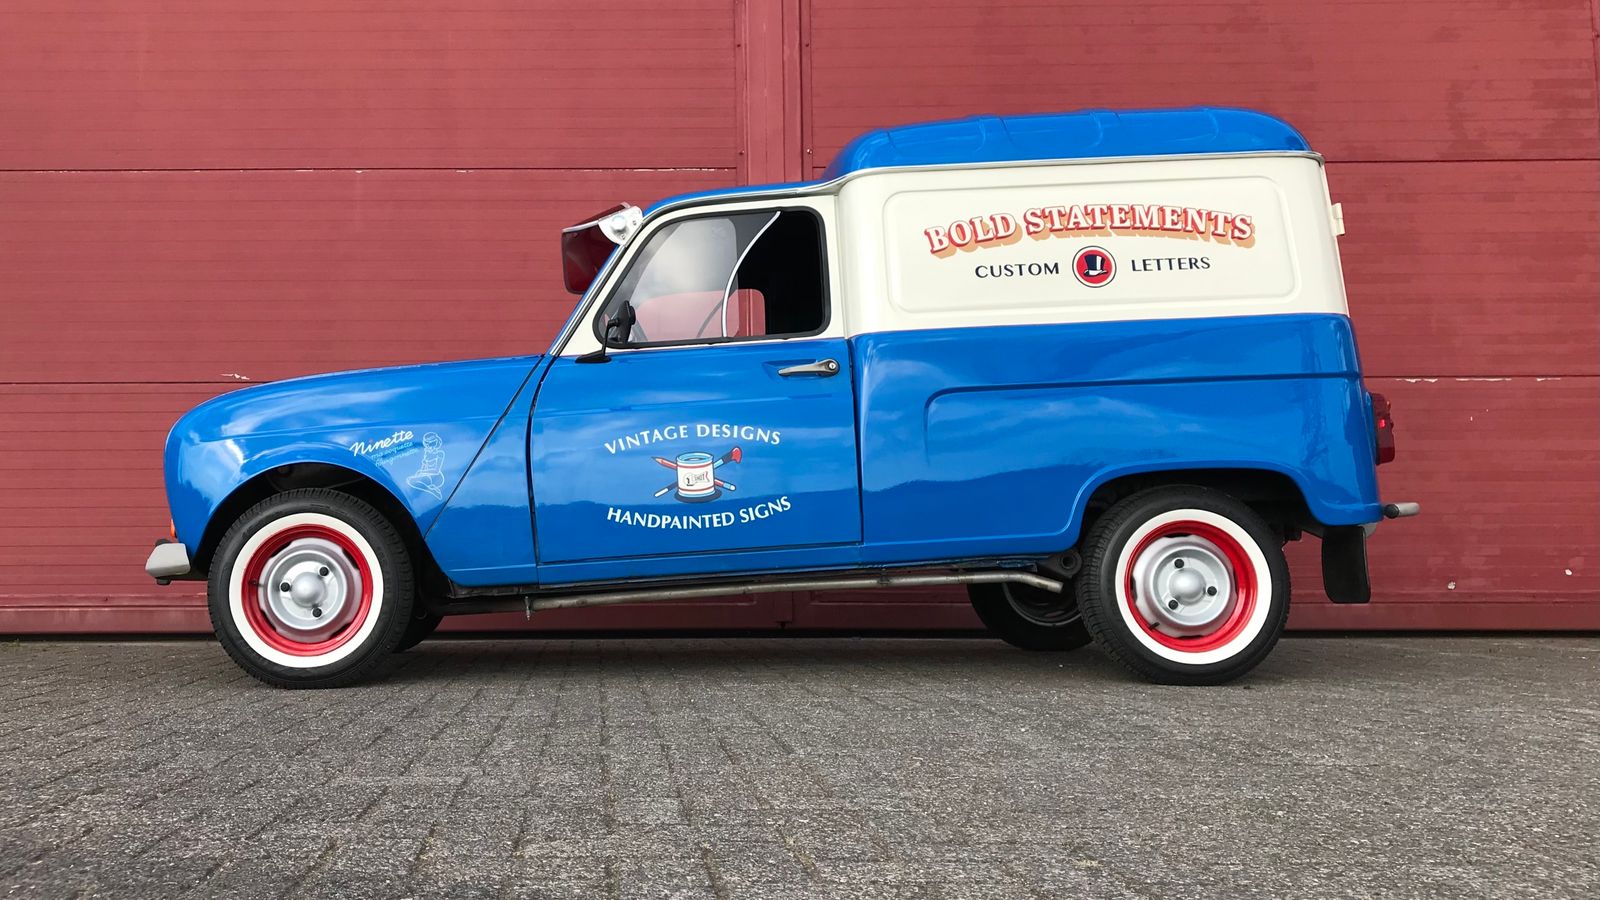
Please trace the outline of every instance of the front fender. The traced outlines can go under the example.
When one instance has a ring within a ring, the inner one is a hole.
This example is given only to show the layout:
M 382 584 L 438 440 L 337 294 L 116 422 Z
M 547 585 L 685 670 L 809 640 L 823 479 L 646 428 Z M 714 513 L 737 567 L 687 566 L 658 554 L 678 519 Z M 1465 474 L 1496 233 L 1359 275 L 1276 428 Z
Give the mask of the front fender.
M 538 360 L 526 357 L 361 371 L 280 382 L 223 395 L 197 407 L 179 420 L 168 437 L 164 464 L 168 495 L 179 542 L 197 549 L 218 508 L 245 483 L 278 467 L 309 463 L 335 466 L 370 479 L 388 490 L 415 519 L 419 531 L 426 532 Z

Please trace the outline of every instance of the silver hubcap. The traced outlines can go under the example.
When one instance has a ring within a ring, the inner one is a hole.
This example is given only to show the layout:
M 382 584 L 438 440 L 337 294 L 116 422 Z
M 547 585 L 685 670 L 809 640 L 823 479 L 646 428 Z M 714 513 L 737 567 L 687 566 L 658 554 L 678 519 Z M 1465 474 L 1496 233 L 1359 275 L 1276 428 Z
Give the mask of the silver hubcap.
M 260 587 L 263 610 L 279 633 L 294 640 L 309 643 L 325 640 L 350 622 L 356 613 L 363 587 L 359 570 L 337 545 L 324 539 L 307 537 L 295 540 L 269 560 L 264 568 Z
M 1232 612 L 1236 602 L 1232 573 L 1221 550 L 1210 541 L 1191 535 L 1180 535 L 1154 540 L 1133 564 L 1132 576 L 1136 607 L 1148 622 L 1168 634 L 1186 636 L 1203 635 L 1215 630 Z
M 1010 607 L 1022 618 L 1031 623 L 1048 627 L 1058 627 L 1075 621 L 1080 617 L 1076 607 L 1066 596 L 1053 594 L 1036 588 L 1002 583 L 1002 591 Z

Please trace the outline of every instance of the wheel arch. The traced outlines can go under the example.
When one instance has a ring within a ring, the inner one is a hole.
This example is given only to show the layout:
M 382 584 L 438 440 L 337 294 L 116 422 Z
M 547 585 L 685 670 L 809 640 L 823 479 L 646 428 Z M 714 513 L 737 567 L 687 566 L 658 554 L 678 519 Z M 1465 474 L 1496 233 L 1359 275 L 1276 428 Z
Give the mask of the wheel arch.
M 1080 541 L 1099 515 L 1123 498 L 1156 487 L 1185 485 L 1210 488 L 1230 495 L 1249 506 L 1291 539 L 1297 538 L 1302 529 L 1315 523 L 1304 486 L 1290 473 L 1275 468 L 1245 465 L 1229 466 L 1145 469 L 1107 474 L 1087 486 L 1077 509 L 1078 535 Z
M 215 507 L 206 523 L 201 539 L 192 556 L 195 573 L 203 577 L 208 573 L 215 553 L 223 537 L 235 521 L 252 506 L 279 493 L 299 488 L 325 488 L 347 494 L 371 505 L 393 525 L 403 538 L 412 557 L 420 587 L 444 582 L 444 576 L 428 548 L 415 518 L 402 501 L 387 487 L 368 475 L 350 468 L 324 462 L 297 462 L 274 466 L 243 481 Z

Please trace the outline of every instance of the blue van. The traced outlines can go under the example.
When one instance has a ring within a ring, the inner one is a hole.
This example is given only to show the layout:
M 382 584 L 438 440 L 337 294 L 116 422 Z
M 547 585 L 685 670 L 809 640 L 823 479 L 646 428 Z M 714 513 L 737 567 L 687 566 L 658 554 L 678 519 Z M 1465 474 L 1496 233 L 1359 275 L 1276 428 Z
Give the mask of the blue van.
M 648 602 L 709 595 L 964 584 L 980 617 L 1000 637 L 1023 649 L 1065 651 L 1095 640 L 1140 676 L 1166 683 L 1221 683 L 1255 667 L 1282 634 L 1291 595 L 1283 545 L 1308 533 L 1321 539 L 1325 591 L 1335 603 L 1370 599 L 1364 543 L 1379 519 L 1416 514 L 1416 504 L 1381 502 L 1374 468 L 1394 455 L 1388 404 L 1364 390 L 1339 262 L 1340 207 L 1330 202 L 1321 159 L 1288 124 L 1256 112 L 1202 109 L 967 119 L 880 130 L 852 141 L 818 182 L 721 190 L 608 209 L 562 233 L 563 276 L 581 300 L 544 354 L 351 372 L 255 386 L 204 403 L 177 421 L 165 448 L 165 473 L 176 539 L 158 543 L 145 569 L 158 580 L 207 579 L 211 617 L 222 646 L 246 671 L 275 686 L 308 687 L 348 684 L 427 636 L 445 615 Z

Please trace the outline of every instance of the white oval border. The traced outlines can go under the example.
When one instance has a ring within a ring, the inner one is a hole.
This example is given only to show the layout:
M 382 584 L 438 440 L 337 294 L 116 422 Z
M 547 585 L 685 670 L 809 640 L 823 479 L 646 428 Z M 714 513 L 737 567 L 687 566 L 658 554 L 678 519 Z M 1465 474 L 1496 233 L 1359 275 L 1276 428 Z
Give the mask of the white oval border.
M 273 520 L 250 537 L 230 565 L 227 584 L 229 611 L 234 626 L 250 649 L 264 660 L 289 668 L 307 669 L 330 665 L 344 659 L 364 647 L 379 619 L 385 595 L 382 569 L 370 543 L 350 524 L 338 518 L 318 513 L 297 513 Z M 373 597 L 369 612 L 356 634 L 338 647 L 317 656 L 298 656 L 284 653 L 270 646 L 257 635 L 245 615 L 245 599 L 241 581 L 236 575 L 240 560 L 249 560 L 262 545 L 284 530 L 303 525 L 315 525 L 330 528 L 350 540 L 365 557 L 371 572 Z
M 1143 646 L 1163 659 L 1180 664 L 1197 666 L 1226 661 L 1241 652 L 1253 642 L 1263 629 L 1270 613 L 1274 586 L 1270 569 L 1258 542 L 1232 519 L 1210 511 L 1190 508 L 1166 512 L 1147 520 L 1124 543 L 1119 555 L 1115 572 L 1115 592 L 1118 608 L 1126 628 Z M 1257 602 L 1250 618 L 1238 635 L 1223 645 L 1201 652 L 1180 651 L 1163 645 L 1148 634 L 1137 619 L 1125 593 L 1125 587 L 1133 550 L 1152 532 L 1165 525 L 1179 521 L 1196 521 L 1216 527 L 1234 538 L 1244 550 L 1256 574 Z

